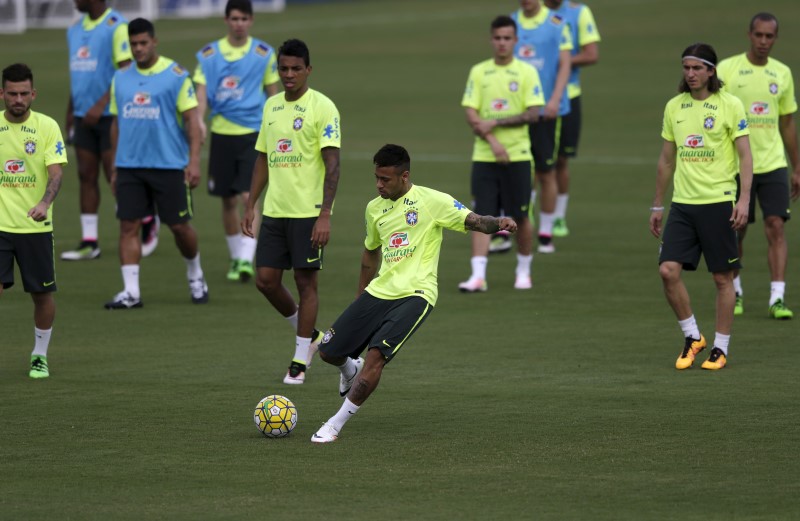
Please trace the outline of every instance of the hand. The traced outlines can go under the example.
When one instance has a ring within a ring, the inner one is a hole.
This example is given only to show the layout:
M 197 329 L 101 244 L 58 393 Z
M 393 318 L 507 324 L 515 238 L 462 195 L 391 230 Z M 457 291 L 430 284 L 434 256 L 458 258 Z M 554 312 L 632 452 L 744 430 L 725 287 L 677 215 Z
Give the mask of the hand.
M 544 107 L 542 118 L 546 120 L 555 120 L 558 116 L 559 105 L 556 102 L 555 104 L 552 98 Z
M 507 231 L 514 234 L 517 230 L 517 224 L 512 218 L 508 217 L 500 217 L 498 223 L 500 230 Z
M 502 164 L 506 164 L 510 162 L 509 156 L 506 150 L 503 145 L 495 141 L 490 143 L 491 149 L 494 154 L 496 159 L 498 163 Z
M 313 247 L 318 248 L 324 247 L 328 243 L 330 236 L 330 213 L 320 213 L 320 214 L 316 221 L 312 230 L 311 242 Z
M 40 222 L 44 221 L 47 217 L 48 206 L 44 201 L 40 201 L 37 205 L 30 209 L 26 216 L 32 218 L 35 222 Z
M 790 180 L 791 188 L 791 196 L 792 200 L 796 201 L 800 196 L 800 170 L 796 170 L 793 174 Z
M 254 208 L 250 207 L 246 207 L 245 214 L 240 224 L 242 232 L 246 237 L 254 238 L 252 227 L 254 221 L 255 213 Z
M 661 237 L 663 214 L 663 210 L 652 210 L 650 216 L 649 223 L 649 227 L 652 234 L 657 238 Z
M 185 180 L 189 187 L 192 189 L 196 188 L 199 184 L 200 180 L 200 170 L 199 166 L 191 163 L 185 168 Z
M 104 108 L 103 106 L 97 107 L 99 106 L 95 105 L 88 110 L 84 116 L 82 121 L 84 125 L 89 126 L 95 126 L 99 121 L 99 120 L 102 115 Z
M 738 231 L 743 229 L 748 225 L 749 209 L 749 198 L 745 197 L 740 197 L 739 201 L 735 205 L 730 219 L 732 228 Z
M 484 137 L 488 134 L 494 129 L 497 124 L 496 120 L 480 120 L 477 124 L 475 128 L 476 133 L 483 137 Z

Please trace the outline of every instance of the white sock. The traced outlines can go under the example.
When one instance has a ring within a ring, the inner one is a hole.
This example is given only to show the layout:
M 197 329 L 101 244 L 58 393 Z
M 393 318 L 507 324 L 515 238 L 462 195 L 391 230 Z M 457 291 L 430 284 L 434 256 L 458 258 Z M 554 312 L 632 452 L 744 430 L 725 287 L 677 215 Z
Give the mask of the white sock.
M 357 366 L 352 358 L 346 357 L 345 363 L 338 367 L 342 375 L 345 379 L 349 379 L 353 377 L 357 370 Z
M 35 327 L 35 343 L 32 355 L 37 355 L 46 357 L 52 332 L 52 328 L 45 330 L 39 329 Z
M 293 360 L 307 365 L 308 360 L 307 360 L 309 348 L 311 343 L 311 338 L 305 338 L 296 336 L 296 343 L 295 354 Z
M 735 291 L 738 296 L 743 296 L 743 290 L 741 282 L 741 279 L 739 275 L 738 275 L 733 279 L 733 283 Z
M 298 322 L 298 313 L 296 310 L 295 313 L 292 315 L 288 317 L 284 317 L 290 324 L 292 328 L 292 329 L 296 334 Z
M 517 276 L 524 275 L 530 275 L 533 256 L 532 254 L 526 255 L 517 254 L 517 261 L 516 274 Z
M 226 240 L 229 251 L 230 259 L 240 259 L 240 246 L 242 234 L 235 234 L 233 235 L 226 235 Z
M 771 281 L 771 291 L 769 305 L 772 306 L 778 300 L 783 300 L 784 296 L 786 283 L 782 281 Z
M 470 278 L 473 279 L 481 279 L 485 280 L 486 276 L 486 267 L 488 263 L 488 258 L 485 256 L 472 256 L 471 259 L 472 274 Z
M 241 260 L 247 261 L 252 263 L 254 258 L 257 245 L 257 239 L 241 235 L 239 249 L 239 254 L 238 258 Z
M 728 348 L 730 339 L 730 335 L 726 335 L 716 332 L 715 334 L 715 338 L 713 346 L 720 349 L 727 356 L 728 352 Z
M 139 276 L 139 266 L 137 263 L 132 265 L 122 265 L 121 269 L 124 285 L 124 291 L 130 294 L 133 298 L 137 299 L 140 297 Z
M 92 241 L 96 242 L 98 239 L 98 222 L 99 218 L 97 214 L 80 214 L 80 218 L 82 233 L 82 241 Z
M 347 397 L 345 399 L 339 411 L 327 421 L 328 425 L 338 432 L 342 429 L 345 423 L 358 411 L 360 407 L 351 402 Z
M 691 315 L 690 317 L 684 320 L 678 321 L 682 331 L 685 337 L 690 337 L 696 340 L 699 340 L 701 336 L 694 315 Z
M 184 258 L 187 268 L 187 280 L 197 280 L 203 278 L 203 271 L 201 267 L 200 260 L 200 256 L 199 251 L 196 256 L 192 259 Z
M 540 212 L 539 236 L 551 237 L 552 235 L 553 222 L 555 217 L 555 213 L 548 213 Z
M 558 194 L 556 200 L 555 217 L 563 219 L 565 218 L 568 202 L 569 194 Z

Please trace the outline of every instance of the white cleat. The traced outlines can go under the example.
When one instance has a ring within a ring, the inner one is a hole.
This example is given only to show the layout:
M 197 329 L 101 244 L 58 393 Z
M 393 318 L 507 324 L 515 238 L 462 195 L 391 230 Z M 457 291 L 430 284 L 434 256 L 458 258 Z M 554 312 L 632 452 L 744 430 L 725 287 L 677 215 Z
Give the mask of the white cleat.
M 356 371 L 352 378 L 345 379 L 343 375 L 340 375 L 339 392 L 342 397 L 346 396 L 351 388 L 357 376 L 359 375 L 363 368 L 364 362 L 363 358 L 354 359 L 354 363 L 356 364 Z
M 532 288 L 532 283 L 530 275 L 517 275 L 514 284 L 514 288 L 520 290 L 527 290 Z
M 539 244 L 537 251 L 544 254 L 555 253 L 556 249 L 555 250 L 555 246 L 552 242 L 548 244 Z
M 322 427 L 310 438 L 313 443 L 328 443 L 336 441 L 338 437 L 338 432 L 331 426 L 327 423 L 323 423 Z
M 312 333 L 312 340 L 310 344 L 306 360 L 306 367 L 309 368 L 322 340 L 325 334 L 315 329 L 314 329 Z
M 488 286 L 485 280 L 471 277 L 470 279 L 464 282 L 459 283 L 458 287 L 460 291 L 465 293 L 486 292 L 488 288 Z

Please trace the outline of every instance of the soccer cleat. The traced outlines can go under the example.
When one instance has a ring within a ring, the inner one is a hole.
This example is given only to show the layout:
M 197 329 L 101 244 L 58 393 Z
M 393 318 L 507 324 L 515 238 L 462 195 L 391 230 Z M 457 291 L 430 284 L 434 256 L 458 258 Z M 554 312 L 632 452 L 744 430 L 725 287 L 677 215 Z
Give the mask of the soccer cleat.
M 711 351 L 709 359 L 702 363 L 702 369 L 711 370 L 718 370 L 723 368 L 726 364 L 726 356 L 720 348 L 714 347 Z
M 208 287 L 203 277 L 199 278 L 200 279 L 189 280 L 189 286 L 192 303 L 197 304 L 206 304 L 209 300 Z
M 739 293 L 736 293 L 736 297 L 734 311 L 734 315 L 739 316 L 737 315 L 741 315 L 744 313 L 743 298 Z
M 675 365 L 676 369 L 681 370 L 689 368 L 693 363 L 697 354 L 701 352 L 707 345 L 706 340 L 701 333 L 699 340 L 688 337 L 685 338 L 685 345 L 680 356 L 678 358 Z
M 60 258 L 63 260 L 70 261 L 87 260 L 96 259 L 100 257 L 101 252 L 96 241 L 82 241 L 75 250 L 66 251 L 61 254 Z
M 316 433 L 312 435 L 311 440 L 314 443 L 328 443 L 336 441 L 338 437 L 338 432 L 331 426 L 326 422 L 322 426 Z
M 523 290 L 532 289 L 532 283 L 530 275 L 525 274 L 521 275 L 517 274 L 516 277 L 514 287 L 516 289 Z
M 484 292 L 488 290 L 488 286 L 485 280 L 471 277 L 470 279 L 464 282 L 459 283 L 458 287 L 461 292 L 467 293 Z
M 352 378 L 345 379 L 343 375 L 340 375 L 339 391 L 341 396 L 343 397 L 347 395 L 355 380 L 358 375 L 359 375 L 363 368 L 364 362 L 364 358 L 353 359 L 356 366 L 356 371 Z
M 240 276 L 239 271 L 239 265 L 240 261 L 237 259 L 232 259 L 230 263 L 229 269 L 226 275 L 227 280 L 232 281 L 239 281 Z
M 141 244 L 142 256 L 146 257 L 152 254 L 155 250 L 158 244 L 160 221 L 159 217 L 155 215 L 142 220 L 141 233 Z
M 31 367 L 29 373 L 29 377 L 37 379 L 41 378 L 45 378 L 49 377 L 49 372 L 47 360 L 46 356 L 36 355 L 31 355 Z
M 782 299 L 778 299 L 776 302 L 769 307 L 769 313 L 770 317 L 780 320 L 788 320 L 793 318 L 793 312 L 786 307 Z
M 286 375 L 283 380 L 283 383 L 292 385 L 296 385 L 303 384 L 305 379 L 305 374 L 307 367 L 306 365 L 299 362 L 293 360 L 290 365 Z
M 509 251 L 512 247 L 512 242 L 508 233 L 502 231 L 493 235 L 490 242 L 489 253 L 503 253 Z
M 548 254 L 556 252 L 554 244 L 551 242 L 547 244 L 539 244 L 537 251 L 539 253 Z
M 314 329 L 312 333 L 311 340 L 309 347 L 308 354 L 306 360 L 306 368 L 309 368 L 312 362 L 314 355 L 318 352 L 319 345 L 322 341 L 324 334 L 318 330 Z
M 140 298 L 134 298 L 130 293 L 123 291 L 114 296 L 112 301 L 105 303 L 104 308 L 110 310 L 140 308 L 144 306 Z
M 239 280 L 243 283 L 248 282 L 255 275 L 255 271 L 253 265 L 250 261 L 241 260 L 239 261 L 238 272 Z
M 565 218 L 555 218 L 553 225 L 552 233 L 554 237 L 565 237 L 569 235 L 569 231 L 566 222 Z

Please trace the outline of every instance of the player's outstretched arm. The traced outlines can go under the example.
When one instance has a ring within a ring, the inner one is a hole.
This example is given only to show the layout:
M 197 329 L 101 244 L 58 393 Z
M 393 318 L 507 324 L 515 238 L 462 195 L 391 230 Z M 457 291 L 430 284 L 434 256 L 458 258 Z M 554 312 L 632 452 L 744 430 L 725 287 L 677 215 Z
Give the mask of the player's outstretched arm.
M 480 232 L 486 234 L 492 234 L 502 230 L 512 233 L 516 232 L 517 228 L 517 224 L 512 218 L 506 217 L 482 216 L 470 211 L 465 220 L 465 227 L 467 230 Z

